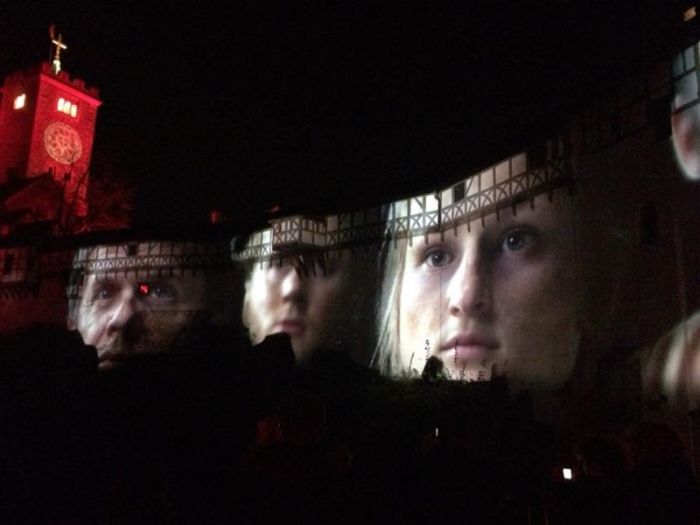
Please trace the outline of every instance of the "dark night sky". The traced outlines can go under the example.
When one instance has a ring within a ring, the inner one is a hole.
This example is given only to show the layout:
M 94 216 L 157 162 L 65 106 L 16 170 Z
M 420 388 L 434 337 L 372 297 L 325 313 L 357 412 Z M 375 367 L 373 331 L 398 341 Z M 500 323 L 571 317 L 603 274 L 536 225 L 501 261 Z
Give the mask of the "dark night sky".
M 55 23 L 69 47 L 62 62 L 65 70 L 100 88 L 102 100 L 93 155 L 93 175 L 128 176 L 138 181 L 138 221 L 179 222 L 203 217 L 205 209 L 221 208 L 238 221 L 258 216 L 275 203 L 290 213 L 300 208 L 323 211 L 381 203 L 406 194 L 429 191 L 503 157 L 552 129 L 617 71 L 631 71 L 672 45 L 669 39 L 681 11 L 676 1 L 640 2 L 565 1 L 412 3 L 410 10 L 387 2 L 302 3 L 296 2 L 227 3 L 219 7 L 186 1 L 181 3 L 120 2 L 118 7 L 103 7 L 100 2 L 22 3 L 0 9 L 0 75 L 49 58 L 48 25 Z

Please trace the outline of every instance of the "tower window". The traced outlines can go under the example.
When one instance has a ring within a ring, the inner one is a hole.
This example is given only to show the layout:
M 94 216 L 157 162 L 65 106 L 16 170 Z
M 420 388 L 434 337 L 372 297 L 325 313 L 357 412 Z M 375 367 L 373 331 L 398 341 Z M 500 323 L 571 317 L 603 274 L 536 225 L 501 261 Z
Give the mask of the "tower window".
M 77 116 L 77 105 L 61 97 L 58 99 L 57 108 L 58 111 L 69 115 L 74 118 Z
M 23 93 L 14 99 L 13 108 L 17 110 L 22 108 L 25 106 L 26 102 L 26 94 Z

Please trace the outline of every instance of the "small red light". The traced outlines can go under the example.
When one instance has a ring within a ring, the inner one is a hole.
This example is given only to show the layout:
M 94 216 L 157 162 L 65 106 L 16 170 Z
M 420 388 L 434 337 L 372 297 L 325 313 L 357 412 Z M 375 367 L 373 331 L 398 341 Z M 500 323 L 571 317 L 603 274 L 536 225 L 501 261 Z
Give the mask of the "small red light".
M 140 283 L 138 287 L 138 291 L 140 295 L 144 296 L 148 295 L 149 291 L 149 285 L 144 283 Z

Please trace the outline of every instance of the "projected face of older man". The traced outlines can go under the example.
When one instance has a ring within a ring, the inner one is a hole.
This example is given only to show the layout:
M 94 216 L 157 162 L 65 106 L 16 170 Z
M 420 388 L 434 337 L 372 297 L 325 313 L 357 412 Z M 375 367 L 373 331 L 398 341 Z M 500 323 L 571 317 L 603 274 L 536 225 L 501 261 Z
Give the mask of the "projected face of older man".
M 138 279 L 134 277 L 100 278 L 93 275 L 87 277 L 74 326 L 80 333 L 85 344 L 96 347 L 101 368 L 108 368 L 137 354 L 164 352 L 173 342 L 179 331 L 189 324 L 196 313 L 204 307 L 204 288 L 202 280 L 189 275 L 178 278 L 158 279 Z
M 130 270 L 125 272 L 89 273 L 85 277 L 76 303 L 69 314 L 68 328 L 79 330 L 85 344 L 97 348 L 100 369 L 107 369 L 141 355 L 167 352 L 185 328 L 189 327 L 197 314 L 205 310 L 210 306 L 204 274 L 186 271 L 165 272 L 159 277 L 157 270 L 136 272 Z M 110 256 L 108 252 L 96 252 L 95 258 Z
M 259 343 L 268 335 L 279 332 L 285 332 L 290 335 L 296 359 L 301 362 L 307 359 L 315 349 L 332 341 L 340 307 L 340 296 L 343 292 L 347 283 L 347 268 L 349 261 L 349 253 L 342 252 L 338 254 L 333 254 L 325 259 L 324 268 L 316 261 L 313 266 L 306 269 L 296 268 L 287 260 L 255 265 L 246 285 L 246 293 L 244 303 L 243 322 L 248 327 L 253 344 Z

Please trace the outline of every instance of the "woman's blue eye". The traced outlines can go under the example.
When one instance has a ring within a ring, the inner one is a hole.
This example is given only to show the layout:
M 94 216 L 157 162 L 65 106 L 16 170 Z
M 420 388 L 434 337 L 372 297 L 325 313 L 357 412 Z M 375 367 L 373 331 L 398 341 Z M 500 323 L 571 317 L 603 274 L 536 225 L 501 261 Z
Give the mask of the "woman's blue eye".
M 535 239 L 535 234 L 527 230 L 518 229 L 507 232 L 503 237 L 500 248 L 502 251 L 513 252 L 521 250 L 531 244 Z
M 451 256 L 449 252 L 441 248 L 436 248 L 427 252 L 424 260 L 429 266 L 434 267 L 441 267 L 451 262 Z

